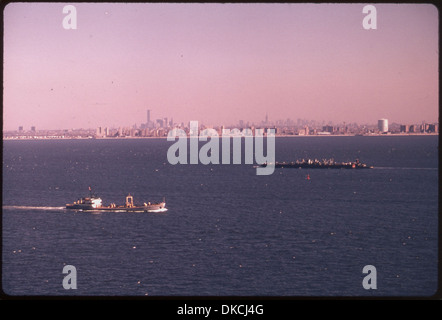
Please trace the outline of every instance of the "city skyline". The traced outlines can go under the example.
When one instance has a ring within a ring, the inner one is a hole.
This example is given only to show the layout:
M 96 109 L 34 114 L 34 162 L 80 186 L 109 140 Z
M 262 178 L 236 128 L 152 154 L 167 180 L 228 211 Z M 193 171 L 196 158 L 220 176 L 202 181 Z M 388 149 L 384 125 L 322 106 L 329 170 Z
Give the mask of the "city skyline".
M 148 115 L 146 120 L 138 119 L 138 122 L 128 125 L 112 125 L 104 124 L 93 127 L 60 128 L 52 129 L 38 128 L 34 125 L 27 127 L 21 125 L 14 129 L 4 130 L 4 132 L 12 132 L 16 131 L 21 132 L 54 131 L 79 130 L 96 130 L 97 128 L 118 129 L 142 129 L 146 128 L 153 129 L 158 128 L 171 129 L 179 127 L 189 127 L 189 122 L 194 121 L 199 122 L 200 126 L 206 128 L 218 128 L 222 127 L 231 128 L 261 128 L 284 127 L 295 128 L 307 126 L 317 128 L 324 126 L 330 126 L 334 127 L 338 126 L 367 127 L 380 127 L 380 121 L 386 121 L 386 126 L 388 129 L 389 123 L 396 127 L 400 126 L 427 125 L 438 125 L 440 121 L 413 121 L 404 123 L 400 123 L 396 121 L 383 118 L 371 123 L 365 122 L 361 123 L 353 122 L 339 121 L 335 122 L 326 120 L 318 121 L 311 119 L 300 119 L 302 118 L 292 119 L 288 118 L 284 119 L 269 119 L 268 114 L 260 120 L 256 122 L 249 121 L 248 119 L 240 119 L 232 123 L 214 123 L 207 124 L 197 119 L 179 122 L 175 122 L 173 116 L 156 118 L 151 116 L 151 109 L 146 110 Z
M 3 130 L 3 140 L 20 139 L 63 139 L 118 138 L 155 138 L 168 137 L 176 129 L 183 130 L 187 135 L 191 134 L 192 128 L 198 127 L 198 130 L 214 129 L 220 137 L 226 132 L 234 129 L 239 135 L 253 133 L 258 129 L 267 134 L 271 128 L 276 136 L 309 136 L 321 135 L 346 136 L 381 135 L 398 134 L 403 135 L 439 134 L 439 122 L 405 123 L 390 122 L 384 118 L 378 120 L 376 124 L 363 124 L 342 122 L 338 123 L 328 122 L 318 122 L 313 120 L 301 119 L 294 121 L 290 119 L 273 121 L 269 120 L 268 115 L 259 123 L 252 123 L 240 119 L 237 124 L 229 125 L 220 124 L 216 125 L 207 125 L 198 121 L 191 121 L 187 123 L 175 123 L 172 116 L 154 120 L 151 117 L 151 110 L 147 110 L 146 122 L 129 126 L 99 126 L 95 128 L 82 128 L 39 130 L 34 126 L 29 129 L 19 125 L 18 130 Z
M 65 30 L 62 25 L 64 4 L 13 3 L 6 6 L 4 12 L 4 75 L 3 130 L 16 130 L 21 126 L 46 130 L 57 129 L 131 126 L 145 122 L 147 108 L 152 111 L 152 120 L 173 116 L 176 123 L 198 120 L 209 125 L 234 125 L 240 120 L 260 123 L 267 114 L 269 121 L 284 119 L 308 119 L 320 122 L 375 123 L 384 117 L 393 122 L 407 124 L 438 121 L 438 15 L 436 7 L 427 4 L 375 5 L 377 12 L 377 30 L 365 30 L 362 25 L 364 4 L 85 4 L 75 4 L 77 15 L 77 30 Z

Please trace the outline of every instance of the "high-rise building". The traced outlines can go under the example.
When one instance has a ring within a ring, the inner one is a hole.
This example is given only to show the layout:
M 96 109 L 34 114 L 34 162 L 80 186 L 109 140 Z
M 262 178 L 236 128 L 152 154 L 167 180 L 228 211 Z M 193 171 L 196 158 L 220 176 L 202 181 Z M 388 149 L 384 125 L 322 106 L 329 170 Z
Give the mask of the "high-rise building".
M 379 120 L 378 121 L 378 129 L 381 133 L 385 133 L 388 132 L 388 119 L 381 119 Z
M 147 112 L 147 124 L 151 123 L 150 122 L 150 111 L 152 111 L 148 109 Z
M 35 126 L 31 126 L 31 132 L 36 132 L 36 127 Z
M 402 132 L 406 133 L 410 132 L 410 126 L 408 125 L 400 125 L 400 132 Z
M 334 131 L 334 127 L 330 125 L 327 125 L 322 127 L 322 131 L 325 132 L 333 133 Z

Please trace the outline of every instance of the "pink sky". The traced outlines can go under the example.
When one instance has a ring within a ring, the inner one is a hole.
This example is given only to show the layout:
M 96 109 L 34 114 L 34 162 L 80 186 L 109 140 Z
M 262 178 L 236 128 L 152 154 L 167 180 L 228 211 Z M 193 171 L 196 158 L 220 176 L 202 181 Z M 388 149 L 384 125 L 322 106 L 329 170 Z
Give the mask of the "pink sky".
M 374 123 L 382 117 L 398 123 L 438 122 L 438 13 L 436 7 L 426 4 L 377 4 L 377 30 L 365 30 L 362 26 L 364 4 L 129 4 L 73 3 L 77 10 L 77 30 L 65 30 L 62 25 L 64 3 L 13 3 L 6 6 L 4 12 L 4 82 L 3 119 L 4 130 L 16 130 L 20 125 L 28 129 L 34 125 L 39 129 L 93 128 L 97 126 L 130 126 L 146 122 L 146 110 L 151 109 L 151 118 L 173 117 L 175 122 L 198 120 L 207 124 L 236 124 L 241 120 L 259 123 L 268 112 L 269 120 L 302 118 L 319 121 Z

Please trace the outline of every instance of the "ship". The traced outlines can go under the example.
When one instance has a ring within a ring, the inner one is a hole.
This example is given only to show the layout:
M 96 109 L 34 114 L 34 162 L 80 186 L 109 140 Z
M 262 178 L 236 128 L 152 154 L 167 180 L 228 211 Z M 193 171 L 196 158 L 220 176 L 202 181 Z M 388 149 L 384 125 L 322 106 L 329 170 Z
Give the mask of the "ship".
M 353 162 L 336 162 L 332 159 L 320 161 L 316 159 L 312 160 L 313 159 L 301 159 L 303 160 L 298 160 L 294 162 L 275 162 L 274 165 L 275 168 L 288 168 L 311 169 L 371 169 L 374 167 L 360 162 L 358 158 Z M 265 168 L 269 163 L 265 163 L 260 166 Z
M 164 212 L 168 210 L 166 207 L 165 199 L 164 197 L 162 202 L 148 202 L 141 205 L 135 205 L 133 197 L 130 193 L 126 196 L 126 200 L 125 205 L 117 205 L 114 203 L 112 203 L 108 206 L 104 206 L 101 198 L 92 194 L 92 191 L 89 197 L 84 197 L 70 204 L 66 204 L 66 209 L 71 209 L 81 211 L 97 211 L 120 212 Z

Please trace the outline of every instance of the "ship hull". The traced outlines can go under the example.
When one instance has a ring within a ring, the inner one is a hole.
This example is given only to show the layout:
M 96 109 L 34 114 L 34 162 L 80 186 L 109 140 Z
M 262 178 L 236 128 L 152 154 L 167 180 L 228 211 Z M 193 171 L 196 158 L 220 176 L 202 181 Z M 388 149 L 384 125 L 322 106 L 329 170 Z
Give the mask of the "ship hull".
M 95 208 L 91 206 L 86 206 L 79 204 L 70 204 L 66 205 L 66 209 L 71 209 L 79 211 L 110 212 L 163 212 L 167 211 L 167 209 L 164 202 L 145 206 L 138 206 L 128 207 L 122 206 L 118 207 L 108 207 L 104 206 Z
M 120 205 L 118 206 L 113 203 L 108 206 L 102 206 L 102 199 L 96 196 L 92 195 L 92 191 L 90 197 L 86 197 L 82 198 L 75 202 L 70 204 L 66 204 L 66 209 L 70 209 L 80 211 L 87 211 L 110 212 L 163 212 L 167 211 L 165 200 L 164 197 L 162 202 L 146 202 L 143 206 L 135 205 L 133 200 L 133 196 L 130 195 L 126 196 L 126 201 L 125 205 Z M 89 188 L 90 192 L 92 190 Z

